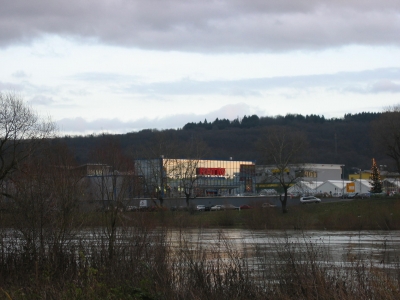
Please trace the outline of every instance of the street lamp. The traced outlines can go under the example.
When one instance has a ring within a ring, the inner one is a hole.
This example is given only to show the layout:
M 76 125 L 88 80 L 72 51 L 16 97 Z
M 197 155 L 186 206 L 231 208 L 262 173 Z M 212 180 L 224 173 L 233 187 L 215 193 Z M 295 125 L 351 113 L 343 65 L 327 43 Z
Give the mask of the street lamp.
M 361 195 L 361 186 L 362 172 L 360 168 L 354 167 L 352 169 L 359 173 L 359 192 Z
M 342 179 L 342 196 L 344 196 L 344 169 L 345 165 L 342 165 L 340 166 L 342 170 L 342 177 L 341 175 Z

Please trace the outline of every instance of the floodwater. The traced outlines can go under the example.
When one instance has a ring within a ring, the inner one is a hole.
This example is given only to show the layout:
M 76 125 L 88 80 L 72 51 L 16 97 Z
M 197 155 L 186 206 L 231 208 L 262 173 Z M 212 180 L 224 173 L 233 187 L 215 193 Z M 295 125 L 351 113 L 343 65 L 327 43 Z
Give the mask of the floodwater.
M 300 260 L 304 258 L 311 252 L 315 254 L 314 258 L 319 262 L 344 266 L 361 261 L 385 268 L 400 268 L 400 231 L 298 231 L 266 230 L 220 229 L 183 229 L 164 232 L 166 238 L 165 243 L 173 250 L 183 246 L 188 249 L 205 251 L 211 253 L 217 253 L 222 257 L 228 258 L 234 251 L 236 257 L 240 257 L 254 263 L 256 265 L 258 261 L 274 261 L 282 259 L 278 253 L 293 253 L 299 256 Z M 83 240 L 86 244 L 99 242 L 105 238 L 103 229 L 83 230 L 73 236 L 72 242 L 77 244 Z M 8 245 L 8 250 L 12 245 L 18 246 L 21 241 L 13 230 L 6 230 L 2 236 L 2 245 Z M 123 233 L 117 238 L 119 242 L 128 245 L 132 243 L 132 238 L 125 239 Z M 157 232 L 149 233 L 157 237 Z M 152 240 L 157 244 L 157 239 Z
M 228 250 L 232 250 L 239 254 L 245 254 L 248 260 L 260 255 L 266 258 L 276 259 L 276 253 L 292 249 L 298 252 L 311 252 L 316 253 L 316 258 L 326 263 L 334 263 L 342 265 L 350 264 L 356 261 L 363 261 L 371 263 L 377 266 L 388 268 L 399 266 L 400 248 L 400 231 L 287 231 L 273 231 L 230 229 L 219 230 L 213 229 L 200 229 L 195 230 L 184 230 L 184 235 L 185 243 L 195 249 L 208 249 L 213 252 L 218 251 L 223 252 Z M 177 244 L 182 237 L 178 231 L 173 231 L 170 236 L 170 240 L 171 244 Z

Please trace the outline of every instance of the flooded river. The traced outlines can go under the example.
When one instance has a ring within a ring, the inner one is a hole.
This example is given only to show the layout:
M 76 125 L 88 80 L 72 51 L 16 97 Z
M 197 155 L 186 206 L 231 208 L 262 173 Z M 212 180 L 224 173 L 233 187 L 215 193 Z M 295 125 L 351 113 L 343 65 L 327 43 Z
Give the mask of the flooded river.
M 246 254 L 247 258 L 253 258 L 258 255 L 268 258 L 275 259 L 277 251 L 288 250 L 290 247 L 298 252 L 311 250 L 318 254 L 318 258 L 327 262 L 345 265 L 357 261 L 367 261 L 375 265 L 385 267 L 394 267 L 398 266 L 400 254 L 400 231 L 303 231 L 270 231 L 231 229 L 218 230 L 213 229 L 184 230 L 185 245 L 189 245 L 194 249 L 198 248 L 207 249 L 211 251 L 225 251 L 229 249 L 236 251 L 241 254 Z M 171 244 L 177 244 L 182 237 L 179 232 L 172 231 L 170 238 Z
M 140 235 L 129 233 L 125 228 L 124 232 L 119 233 L 116 238 L 117 244 L 129 247 L 136 247 L 142 243 L 149 245 L 154 245 L 161 242 L 173 251 L 181 249 L 190 249 L 210 253 L 209 258 L 213 257 L 213 253 L 226 258 L 234 252 L 236 257 L 244 258 L 255 264 L 260 260 L 265 261 L 282 259 L 279 253 L 289 253 L 300 254 L 299 259 L 311 252 L 315 254 L 314 258 L 320 262 L 345 266 L 356 261 L 368 262 L 379 267 L 390 268 L 399 268 L 400 254 L 400 231 L 303 231 L 259 230 L 227 229 L 190 229 L 161 231 L 162 239 L 156 238 L 161 234 L 156 231 Z M 83 230 L 75 234 L 71 240 L 71 244 L 103 248 L 107 239 L 104 229 L 92 229 L 90 230 Z M 7 245 L 6 252 L 14 246 L 19 246 L 21 242 L 21 236 L 12 230 L 7 230 L 2 238 L 2 245 Z

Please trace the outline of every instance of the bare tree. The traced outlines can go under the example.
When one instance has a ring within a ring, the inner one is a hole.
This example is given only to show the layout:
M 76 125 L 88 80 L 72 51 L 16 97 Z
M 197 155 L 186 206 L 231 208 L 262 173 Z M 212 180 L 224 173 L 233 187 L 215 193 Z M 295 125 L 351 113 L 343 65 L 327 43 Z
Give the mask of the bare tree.
M 269 171 L 266 180 L 276 182 L 280 185 L 284 192 L 284 197 L 280 196 L 280 200 L 282 204 L 282 209 L 283 213 L 287 212 L 286 206 L 287 204 L 287 189 L 302 175 L 302 156 L 306 150 L 307 140 L 303 133 L 291 128 L 274 126 L 267 129 L 258 142 L 258 147 L 264 162 L 270 165 Z
M 383 152 L 392 159 L 396 166 L 398 172 L 400 172 L 400 103 L 399 105 L 388 107 L 377 120 L 373 122 L 372 127 L 372 138 L 376 149 Z
M 52 233 L 53 255 L 58 253 L 65 243 L 69 242 L 72 236 L 72 232 L 79 226 L 81 222 L 79 213 L 80 205 L 86 187 L 81 173 L 76 171 L 77 165 L 73 153 L 69 150 L 65 144 L 57 144 L 45 149 L 44 156 L 47 162 L 49 179 L 49 186 L 51 189 L 51 196 L 50 200 L 53 208 L 53 214 L 52 227 L 56 229 Z
M 104 232 L 108 240 L 108 256 L 111 260 L 114 255 L 115 245 L 118 237 L 117 232 L 118 226 L 122 224 L 121 212 L 125 209 L 125 201 L 130 198 L 130 194 L 135 186 L 135 175 L 133 162 L 122 151 L 119 143 L 116 138 L 108 137 L 101 142 L 93 154 L 93 158 L 98 162 L 108 166 L 109 172 L 101 174 L 101 176 L 93 178 L 92 184 L 94 185 L 94 197 L 103 201 L 103 217 L 105 222 Z
M 170 177 L 174 179 L 177 184 L 178 191 L 183 191 L 186 201 L 186 205 L 189 206 L 189 202 L 191 197 L 193 198 L 194 196 L 193 192 L 195 187 L 195 183 L 197 179 L 196 171 L 198 167 L 199 163 L 199 159 L 176 159 L 170 161 L 170 167 L 169 165 L 170 173 Z
M 13 200 L 13 208 L 14 226 L 22 235 L 21 240 L 25 242 L 24 247 L 27 253 L 37 260 L 37 257 L 43 255 L 46 248 L 46 242 L 48 239 L 52 216 L 51 191 L 49 188 L 49 178 L 45 173 L 46 167 L 42 164 L 40 160 L 34 159 L 26 160 L 24 167 L 24 172 L 15 173 L 11 181 L 11 193 Z
M 154 158 L 140 159 L 135 161 L 135 168 L 137 173 L 141 175 L 142 190 L 141 194 L 145 197 L 149 197 L 156 205 L 156 200 L 160 200 L 160 204 L 162 207 L 165 196 L 166 177 L 165 166 L 169 159 L 162 156 L 158 158 Z
M 197 139 L 192 137 L 189 143 L 185 144 L 186 154 L 186 158 L 182 159 L 171 160 L 167 168 L 168 172 L 168 177 L 174 179 L 178 186 L 179 190 L 184 192 L 185 197 L 186 201 L 186 205 L 189 206 L 189 202 L 191 197 L 195 197 L 194 192 L 193 194 L 198 177 L 196 172 L 199 165 L 200 160 L 207 154 L 209 150 L 207 146 L 204 141 Z
M 51 147 L 44 147 L 38 155 L 26 159 L 23 167 L 10 178 L 10 191 L 13 201 L 12 205 L 13 211 L 14 225 L 22 235 L 27 253 L 36 259 L 49 251 L 55 256 L 63 251 L 63 247 L 71 238 L 71 233 L 77 224 L 76 220 L 79 200 L 82 193 L 82 187 L 81 176 L 74 171 L 75 165 L 72 156 L 64 146 L 58 145 Z
M 23 162 L 32 155 L 42 141 L 53 136 L 55 129 L 54 123 L 47 119 L 41 119 L 31 108 L 26 105 L 20 97 L 10 93 L 6 94 L 0 93 L 0 184 L 1 186 L 8 176 L 21 167 Z
M 160 131 L 162 132 L 157 131 L 153 133 L 153 139 L 147 143 L 142 145 L 141 149 L 138 150 L 140 154 L 136 153 L 134 157 L 139 158 L 136 163 L 136 168 L 140 174 L 144 175 L 142 178 L 146 196 L 149 196 L 156 204 L 155 200 L 159 200 L 162 207 L 166 197 L 170 196 L 167 191 L 168 187 L 167 181 L 168 175 L 167 165 L 176 157 L 178 150 L 181 146 L 176 137 L 169 132 Z

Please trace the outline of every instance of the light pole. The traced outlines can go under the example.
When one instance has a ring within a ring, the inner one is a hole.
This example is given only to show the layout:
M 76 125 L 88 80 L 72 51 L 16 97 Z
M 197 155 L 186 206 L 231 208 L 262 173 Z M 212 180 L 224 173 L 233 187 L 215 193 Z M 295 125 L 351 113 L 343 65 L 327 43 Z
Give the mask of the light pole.
M 361 195 L 361 186 L 362 172 L 360 168 L 354 167 L 352 169 L 359 173 L 359 192 Z
M 164 174 L 163 173 L 164 155 L 160 155 L 160 187 L 160 195 L 159 195 L 161 203 L 163 203 L 164 195 L 164 185 L 163 178 Z
M 344 169 L 345 165 L 342 165 L 340 166 L 342 170 L 342 177 L 341 175 L 342 179 L 342 197 L 344 197 Z
M 386 179 L 388 175 L 387 169 L 387 165 L 380 165 L 379 167 L 380 173 L 380 177 L 381 185 L 383 189 L 383 191 L 387 193 L 388 192 L 387 190 L 388 186 L 387 185 L 387 181 Z M 383 175 L 385 179 L 385 181 L 382 181 Z M 384 175 L 381 174 L 384 173 Z M 386 184 L 386 188 L 385 186 Z

